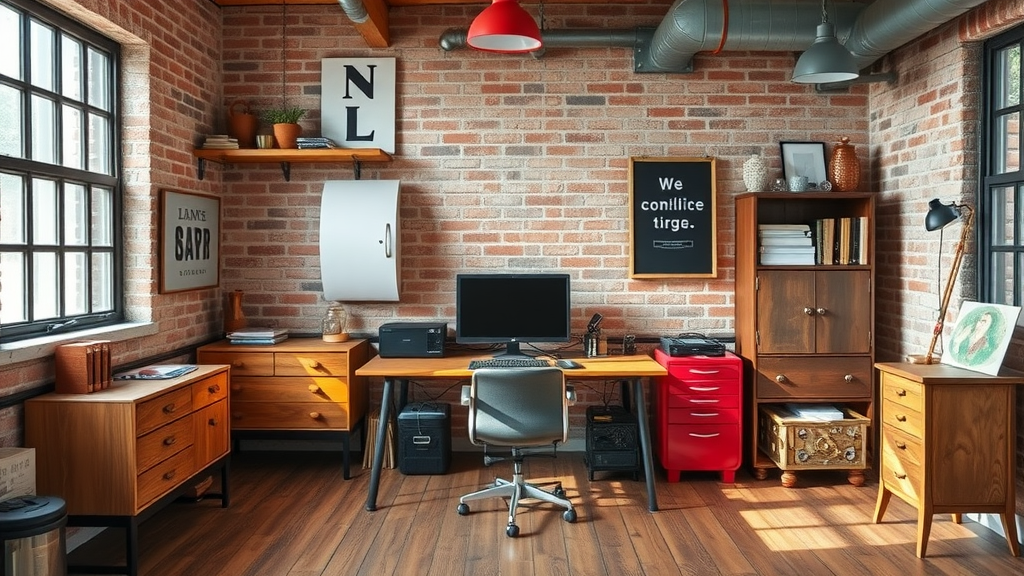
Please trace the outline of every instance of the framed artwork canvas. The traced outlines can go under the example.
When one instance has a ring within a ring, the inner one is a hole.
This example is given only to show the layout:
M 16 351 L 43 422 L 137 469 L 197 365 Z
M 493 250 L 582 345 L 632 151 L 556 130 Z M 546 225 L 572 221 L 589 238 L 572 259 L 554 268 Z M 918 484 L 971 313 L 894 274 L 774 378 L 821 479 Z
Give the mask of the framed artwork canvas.
M 823 142 L 785 142 L 780 142 L 784 176 L 788 182 L 793 176 L 804 176 L 808 178 L 808 182 L 818 184 L 826 180 L 825 146 Z
M 962 303 L 955 325 L 943 339 L 943 348 L 942 363 L 976 371 L 991 375 L 997 375 L 1000 369 L 1020 312 L 1021 307 L 967 301 Z
M 159 221 L 159 293 L 167 293 L 219 286 L 219 264 L 220 198 L 203 194 L 161 190 L 161 199 Z

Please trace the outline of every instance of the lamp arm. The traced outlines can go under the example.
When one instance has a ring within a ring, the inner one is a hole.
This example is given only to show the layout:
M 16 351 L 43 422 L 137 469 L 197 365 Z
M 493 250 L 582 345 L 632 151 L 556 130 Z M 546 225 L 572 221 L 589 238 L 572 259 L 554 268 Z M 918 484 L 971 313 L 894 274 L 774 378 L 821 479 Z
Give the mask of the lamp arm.
M 956 247 L 953 260 L 940 305 L 939 317 L 936 322 L 925 359 L 925 364 L 932 364 L 934 352 L 938 339 L 942 332 L 955 281 L 958 275 L 969 234 L 972 228 L 974 216 L 974 211 L 969 206 L 963 205 L 957 207 L 964 216 L 964 220 L 959 241 Z

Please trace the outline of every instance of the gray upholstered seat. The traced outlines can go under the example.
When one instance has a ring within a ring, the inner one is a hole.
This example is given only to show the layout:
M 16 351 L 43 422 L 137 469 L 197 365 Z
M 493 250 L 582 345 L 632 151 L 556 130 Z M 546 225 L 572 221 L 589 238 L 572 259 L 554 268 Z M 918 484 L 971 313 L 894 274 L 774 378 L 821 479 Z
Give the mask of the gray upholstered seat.
M 576 521 L 576 513 L 559 482 L 551 493 L 524 481 L 521 469 L 526 448 L 553 447 L 568 440 L 568 407 L 572 401 L 572 391 L 566 386 L 563 374 L 558 368 L 490 368 L 475 370 L 471 385 L 464 387 L 462 403 L 469 407 L 467 427 L 471 443 L 485 447 L 485 465 L 504 458 L 490 457 L 488 448 L 499 447 L 510 449 L 514 467 L 512 480 L 497 479 L 488 487 L 461 497 L 458 512 L 463 515 L 469 514 L 468 501 L 493 497 L 509 498 L 509 512 L 506 534 L 513 537 L 518 535 L 519 529 L 515 522 L 516 510 L 521 499 L 530 498 L 538 499 L 564 507 L 563 518 L 570 523 Z

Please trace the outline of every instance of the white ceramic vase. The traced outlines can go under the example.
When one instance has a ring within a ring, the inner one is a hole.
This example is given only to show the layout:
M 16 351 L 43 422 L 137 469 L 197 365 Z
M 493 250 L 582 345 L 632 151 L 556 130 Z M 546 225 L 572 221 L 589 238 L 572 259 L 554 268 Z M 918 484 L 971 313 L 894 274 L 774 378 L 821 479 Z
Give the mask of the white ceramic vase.
M 743 179 L 747 192 L 760 192 L 766 189 L 768 181 L 767 165 L 759 155 L 753 154 L 743 165 Z

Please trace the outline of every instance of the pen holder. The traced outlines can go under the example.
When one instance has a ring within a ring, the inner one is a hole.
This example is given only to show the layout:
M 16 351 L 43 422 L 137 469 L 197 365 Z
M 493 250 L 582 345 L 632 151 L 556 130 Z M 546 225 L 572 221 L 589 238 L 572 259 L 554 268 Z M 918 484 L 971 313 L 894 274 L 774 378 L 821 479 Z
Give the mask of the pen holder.
M 600 331 L 584 333 L 583 343 L 584 345 L 584 357 L 597 357 L 600 353 L 599 346 L 600 348 Z

